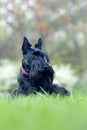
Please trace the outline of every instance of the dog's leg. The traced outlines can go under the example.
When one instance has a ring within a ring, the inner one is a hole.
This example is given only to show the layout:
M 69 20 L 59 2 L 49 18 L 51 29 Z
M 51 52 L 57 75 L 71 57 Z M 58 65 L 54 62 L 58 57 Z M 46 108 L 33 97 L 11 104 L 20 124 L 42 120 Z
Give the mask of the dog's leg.
M 49 91 L 50 94 L 59 94 L 63 96 L 70 96 L 71 95 L 69 91 L 63 87 L 61 87 L 56 84 L 52 84 L 49 88 L 50 88 Z
M 21 88 L 15 88 L 11 93 L 11 97 L 14 97 L 18 95 L 22 94 L 22 92 Z

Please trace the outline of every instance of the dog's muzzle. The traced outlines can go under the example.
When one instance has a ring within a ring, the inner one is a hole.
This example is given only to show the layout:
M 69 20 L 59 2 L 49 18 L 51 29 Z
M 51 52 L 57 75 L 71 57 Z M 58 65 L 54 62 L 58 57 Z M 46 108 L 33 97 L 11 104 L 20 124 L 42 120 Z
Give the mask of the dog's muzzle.
M 52 67 L 48 65 L 41 66 L 37 65 L 34 65 L 31 70 L 30 73 L 31 82 L 39 86 L 47 86 L 48 84 L 52 84 L 54 76 L 54 71 Z

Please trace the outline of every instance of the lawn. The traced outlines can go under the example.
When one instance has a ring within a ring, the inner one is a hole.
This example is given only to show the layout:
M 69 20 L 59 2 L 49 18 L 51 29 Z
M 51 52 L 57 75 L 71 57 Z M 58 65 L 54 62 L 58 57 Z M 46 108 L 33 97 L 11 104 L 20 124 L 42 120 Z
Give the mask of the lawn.
M 5 97 L 1 97 L 0 100 L 0 130 L 87 130 L 87 97 L 65 97 L 63 98 L 58 96 L 54 96 L 36 95 L 38 96 L 31 95 L 33 96 L 26 97 L 22 97 L 11 99 L 13 98 Z

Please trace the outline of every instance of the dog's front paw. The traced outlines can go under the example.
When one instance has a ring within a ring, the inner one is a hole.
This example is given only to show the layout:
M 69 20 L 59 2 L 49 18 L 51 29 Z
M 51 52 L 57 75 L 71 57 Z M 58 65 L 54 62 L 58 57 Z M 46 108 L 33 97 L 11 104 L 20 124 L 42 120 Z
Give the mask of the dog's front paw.
M 69 91 L 63 87 L 61 87 L 56 84 L 52 84 L 50 87 L 50 89 L 49 93 L 52 94 L 59 94 L 63 96 L 70 96 L 71 95 Z
M 69 91 L 63 87 L 58 87 L 59 90 L 58 90 L 61 95 L 66 96 L 70 96 L 71 95 Z
M 16 96 L 21 94 L 22 93 L 20 88 L 16 88 L 11 92 L 10 96 L 11 94 L 11 97 L 16 97 Z

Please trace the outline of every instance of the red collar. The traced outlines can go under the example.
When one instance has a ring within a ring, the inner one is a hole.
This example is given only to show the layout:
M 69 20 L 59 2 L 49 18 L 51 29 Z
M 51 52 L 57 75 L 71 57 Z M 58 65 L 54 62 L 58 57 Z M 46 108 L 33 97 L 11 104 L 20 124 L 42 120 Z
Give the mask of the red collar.
M 22 67 L 21 66 L 21 70 L 23 73 L 24 74 L 28 76 L 30 73 L 29 72 L 25 72 L 27 71 Z

